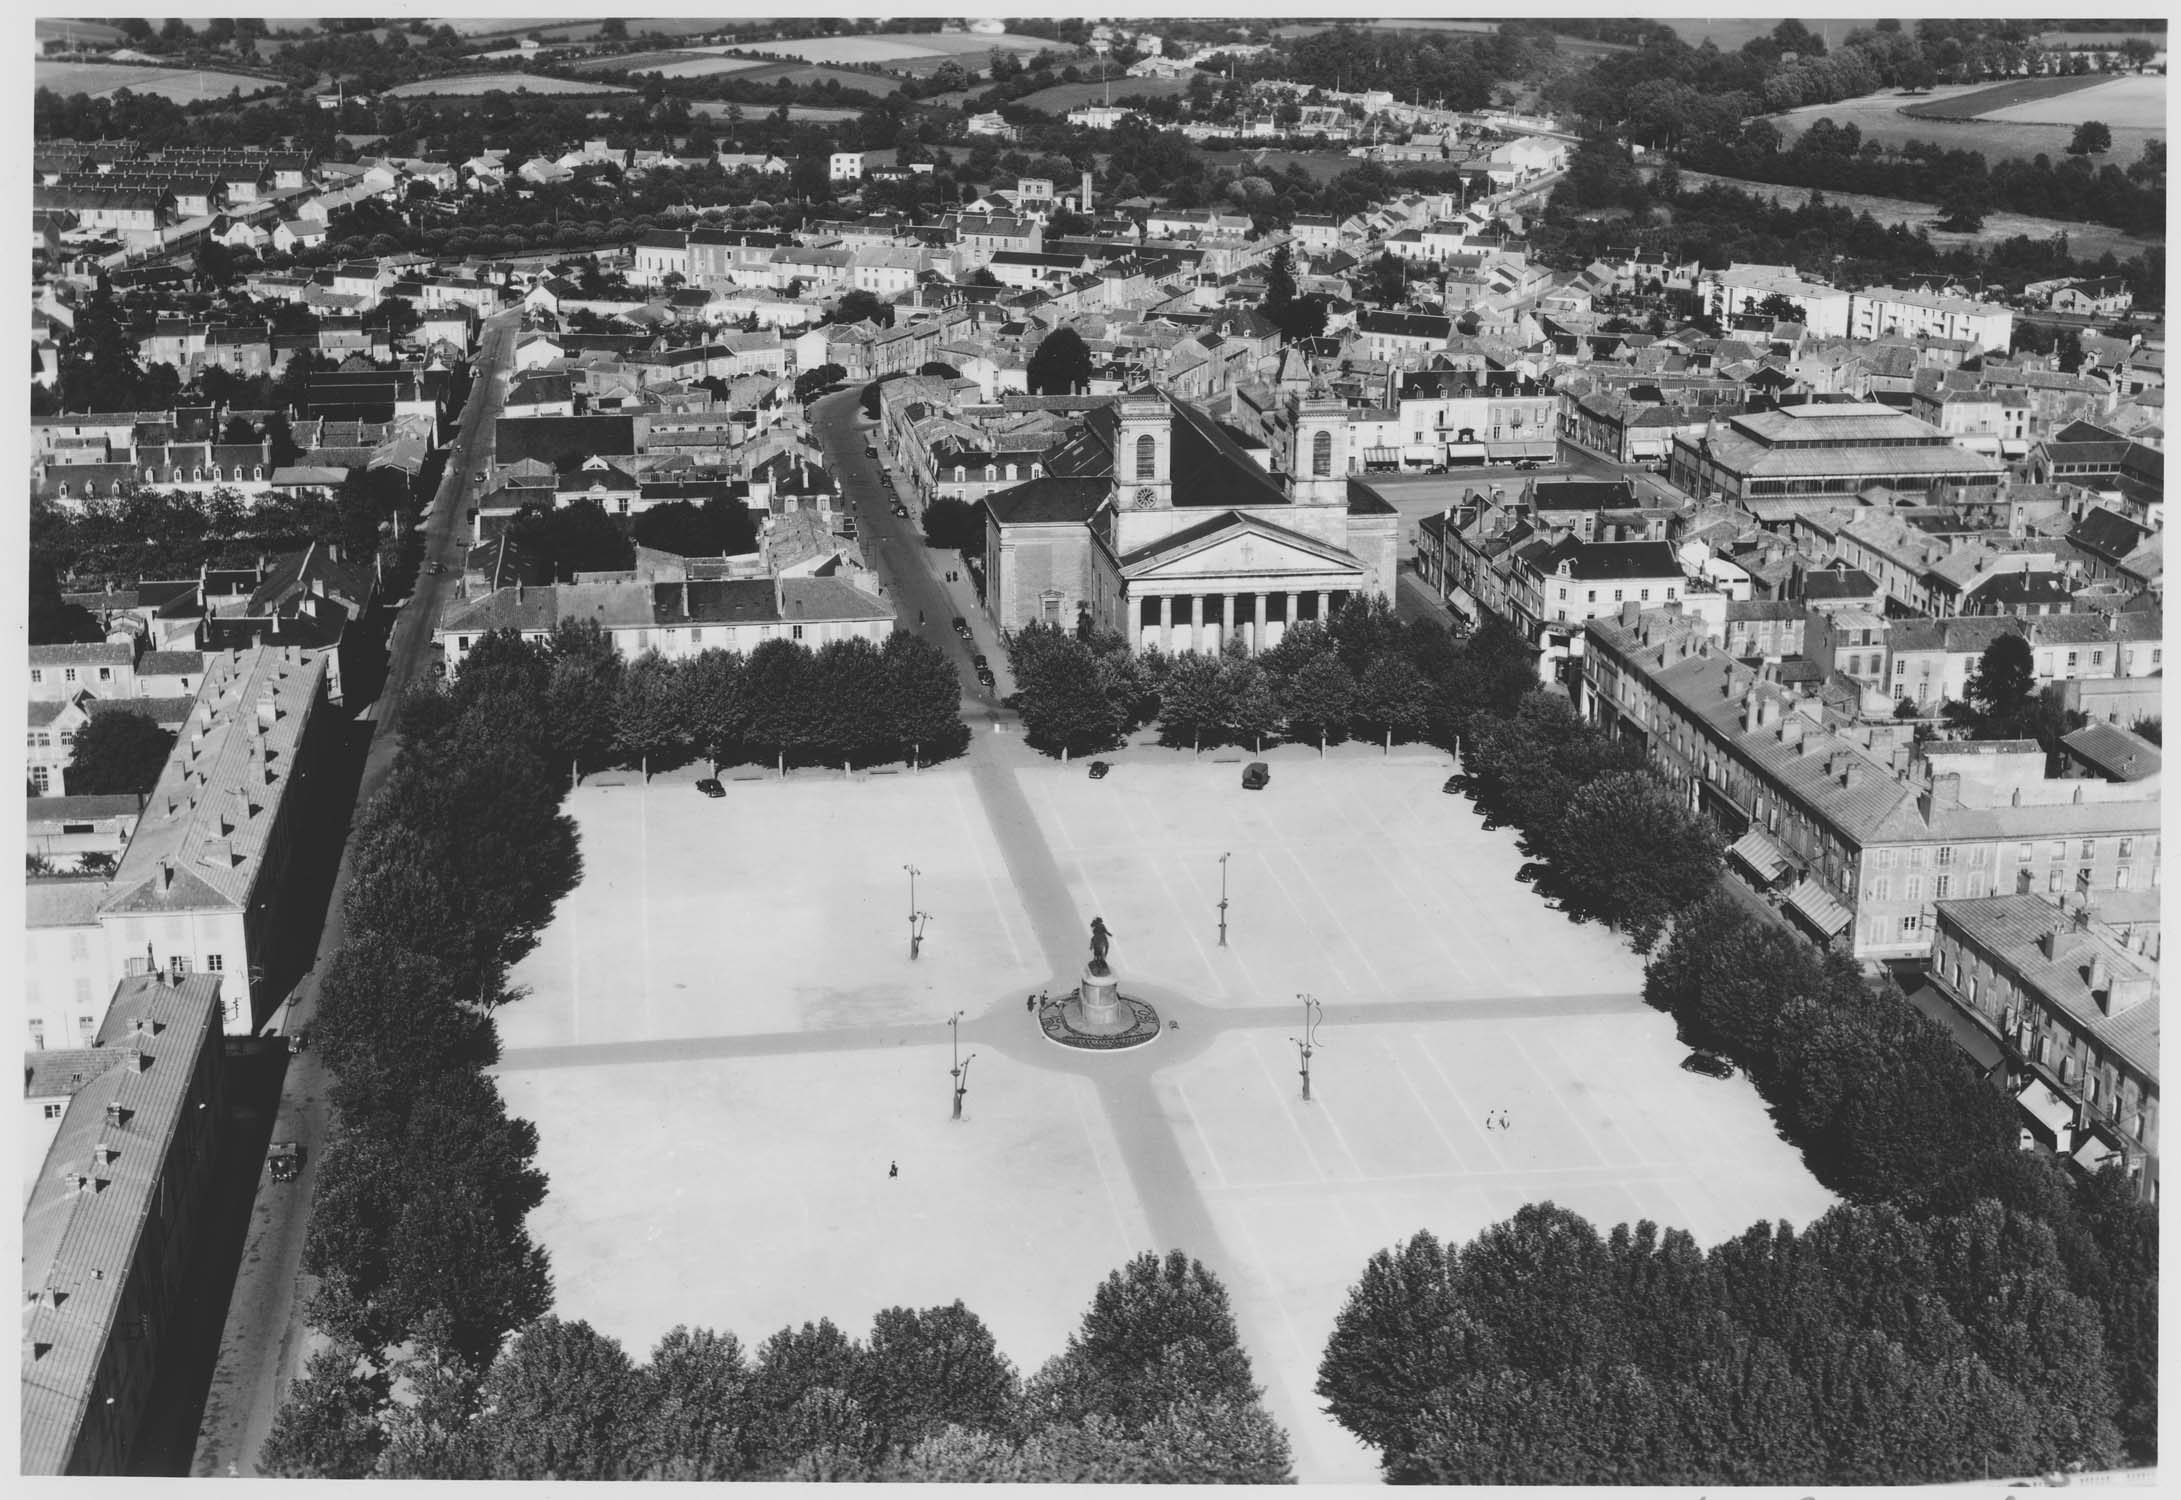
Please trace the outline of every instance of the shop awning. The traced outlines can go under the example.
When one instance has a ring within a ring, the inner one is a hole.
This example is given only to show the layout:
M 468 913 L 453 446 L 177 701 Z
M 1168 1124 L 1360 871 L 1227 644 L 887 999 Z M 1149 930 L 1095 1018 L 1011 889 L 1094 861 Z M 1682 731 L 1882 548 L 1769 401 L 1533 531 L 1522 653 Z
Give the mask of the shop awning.
M 1906 994 L 1910 1004 L 1949 1033 L 1966 1056 L 1984 1073 L 1990 1074 L 2002 1066 L 2004 1055 L 2000 1042 L 1932 984 L 1924 982 Z
M 1762 884 L 1770 884 L 1786 873 L 1790 863 L 1781 850 L 1764 832 L 1753 828 L 1728 849 L 1728 853 L 1754 873 Z
M 1449 459 L 1482 460 L 1488 456 L 1487 444 L 1475 442 L 1451 442 L 1446 445 L 1446 453 Z
M 1547 440 L 1539 442 L 1493 442 L 1488 445 L 1491 457 L 1496 461 L 1507 461 L 1535 459 L 1548 461 L 1557 457 L 1557 445 L 1555 441 Z
M 2063 1142 L 2074 1123 L 2075 1113 L 2074 1106 L 2062 1098 L 2041 1079 L 2033 1076 L 2017 1096 L 2017 1101 L 2025 1113 L 2037 1122 L 2043 1133 L 2056 1142 Z
M 2126 1153 L 2124 1149 L 2114 1145 L 2094 1131 L 2086 1134 L 2084 1141 L 2073 1153 L 2072 1158 L 2077 1165 L 2087 1172 L 2095 1172 L 2108 1163 L 2125 1165 Z
M 1401 457 L 1399 450 L 1391 448 L 1365 448 L 1363 456 L 1366 463 L 1398 463 Z
M 2006 458 L 2012 459 L 2026 456 L 2029 446 L 2026 441 L 2002 439 L 1999 446 L 2001 455 Z
M 1814 880 L 1805 880 L 1788 895 L 1787 904 L 1812 925 L 1822 937 L 1831 938 L 1849 925 L 1853 914 Z

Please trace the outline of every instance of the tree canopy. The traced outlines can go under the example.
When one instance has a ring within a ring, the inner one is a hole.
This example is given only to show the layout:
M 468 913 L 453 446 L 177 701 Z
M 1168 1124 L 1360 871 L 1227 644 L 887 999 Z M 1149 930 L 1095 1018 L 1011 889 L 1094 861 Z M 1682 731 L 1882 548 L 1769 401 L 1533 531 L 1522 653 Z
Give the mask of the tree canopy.
M 124 709 L 94 715 L 76 734 L 65 776 L 65 784 L 70 795 L 149 794 L 156 784 L 178 737 L 145 713 Z

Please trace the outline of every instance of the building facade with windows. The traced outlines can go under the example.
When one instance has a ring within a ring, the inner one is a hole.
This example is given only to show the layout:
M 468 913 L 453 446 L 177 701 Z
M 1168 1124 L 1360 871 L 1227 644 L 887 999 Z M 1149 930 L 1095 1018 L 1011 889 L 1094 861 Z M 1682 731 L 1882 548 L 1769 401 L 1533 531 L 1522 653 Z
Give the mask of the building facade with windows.
M 32 1044 L 63 1045 L 83 1027 L 83 997 L 108 995 L 121 979 L 153 971 L 220 976 L 229 1033 L 252 1035 L 283 986 L 307 961 L 308 945 L 290 911 L 298 840 L 317 788 L 312 778 L 327 730 L 325 652 L 262 646 L 207 655 L 204 681 L 110 881 L 32 882 L 29 943 Z
M 1589 622 L 1581 711 L 1609 732 L 1640 743 L 1654 767 L 1720 830 L 1736 863 L 1816 936 L 1868 961 L 1923 957 L 1929 951 L 1935 902 L 2007 893 L 2084 896 L 2144 890 L 2158 884 L 2161 819 L 2156 786 L 2050 778 L 2035 742 L 1932 742 L 1918 748 L 1905 724 L 1835 724 L 1816 698 L 1801 696 L 1727 656 L 1706 626 L 1684 613 L 1657 612 Z
M 2131 1178 L 2144 1202 L 2158 1197 L 2158 965 L 2155 955 L 2097 918 L 2094 906 L 2079 903 L 2070 911 L 2036 895 L 2004 895 L 1936 904 L 1930 983 L 1972 1024 L 1998 1043 L 2006 1065 L 2006 1088 L 2019 1107 L 2024 1141 L 2061 1154 L 2086 1172 L 2114 1163 Z

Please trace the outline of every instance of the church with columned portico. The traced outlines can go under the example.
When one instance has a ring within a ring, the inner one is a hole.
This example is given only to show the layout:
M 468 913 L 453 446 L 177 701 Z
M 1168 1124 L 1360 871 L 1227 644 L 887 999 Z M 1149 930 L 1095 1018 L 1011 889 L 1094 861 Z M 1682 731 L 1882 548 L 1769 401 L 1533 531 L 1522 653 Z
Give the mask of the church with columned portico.
M 1278 449 L 1263 463 L 1204 411 L 1155 390 L 1125 394 L 1087 413 L 1084 426 L 1047 457 L 1042 476 L 986 497 L 985 599 L 998 625 L 1009 630 L 1042 621 L 1073 630 L 1085 623 L 1124 635 L 1135 649 L 1217 652 L 1231 638 L 1252 651 L 1270 648 L 1296 622 L 1326 619 L 1347 598 L 1394 594 L 1399 517 L 1389 504 L 1351 478 L 1360 467 L 1342 400 L 1300 391 L 1288 396 Z

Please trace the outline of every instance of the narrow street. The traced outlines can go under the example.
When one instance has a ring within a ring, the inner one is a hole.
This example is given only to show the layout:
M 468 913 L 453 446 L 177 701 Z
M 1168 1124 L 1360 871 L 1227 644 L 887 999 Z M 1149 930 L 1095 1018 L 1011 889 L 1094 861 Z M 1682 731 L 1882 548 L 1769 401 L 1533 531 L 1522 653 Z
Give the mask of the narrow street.
M 277 1185 L 261 1178 L 188 1473 L 195 1476 L 249 1475 L 289 1382 L 301 1374 L 307 1351 L 301 1264 L 314 1186 L 330 1121 L 324 1070 L 319 1055 L 308 1050 L 289 1055 L 271 1139 L 303 1142 L 307 1159 L 295 1182 Z M 476 487 L 472 476 L 487 460 L 521 316 L 512 308 L 485 321 L 474 384 L 454 438 L 439 492 L 422 523 L 426 544 L 416 583 L 389 633 L 387 674 L 378 700 L 358 717 L 373 727 L 354 807 L 364 807 L 385 783 L 398 747 L 394 709 L 402 693 L 426 671 L 439 609 L 458 578 L 467 535 L 462 523 Z M 341 904 L 351 873 L 344 851 L 317 951 L 317 962 L 267 1030 L 290 1036 L 316 1015 L 318 977 L 346 938 Z

